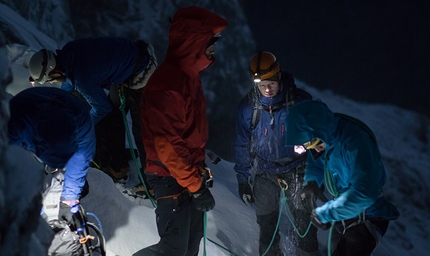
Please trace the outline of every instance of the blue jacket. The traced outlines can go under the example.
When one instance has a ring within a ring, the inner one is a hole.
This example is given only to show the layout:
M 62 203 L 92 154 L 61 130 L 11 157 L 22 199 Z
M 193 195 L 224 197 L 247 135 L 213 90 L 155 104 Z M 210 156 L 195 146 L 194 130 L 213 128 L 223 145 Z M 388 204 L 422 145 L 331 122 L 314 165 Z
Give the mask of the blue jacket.
M 99 121 L 111 111 L 112 107 L 106 94 L 103 89 L 109 89 L 111 85 L 116 85 L 125 82 L 132 74 L 136 74 L 142 71 L 149 61 L 147 58 L 137 70 L 133 73 L 138 58 L 139 50 L 135 43 L 131 40 L 123 38 L 105 37 L 101 38 L 88 38 L 71 41 L 65 45 L 62 49 L 57 51 L 61 64 L 65 71 L 66 81 L 62 84 L 61 88 L 70 92 L 75 89 L 80 93 L 92 107 L 90 111 L 92 117 L 95 124 Z
M 320 186 L 324 181 L 327 188 L 333 192 L 334 198 L 315 210 L 322 223 L 350 219 L 365 211 L 368 218 L 396 219 L 399 215 L 397 209 L 383 197 L 382 191 L 386 180 L 386 174 L 375 137 L 368 127 L 359 121 L 350 117 L 346 118 L 336 115 L 321 101 L 305 101 L 292 107 L 286 120 L 287 136 L 285 145 L 300 145 L 315 138 L 319 138 L 327 145 L 324 153 L 316 159 L 310 153 L 305 171 L 305 182 L 316 181 Z
M 91 162 L 95 153 L 95 137 L 94 126 L 86 105 L 74 95 L 52 87 L 35 87 L 24 90 L 11 99 L 9 103 L 10 107 L 10 119 L 8 123 L 8 130 L 9 144 L 19 145 L 26 149 L 31 151 L 42 160 L 43 163 L 53 168 L 66 168 L 65 177 L 65 182 L 61 196 L 66 200 L 77 199 L 79 198 L 85 182 L 90 162 Z
M 294 83 L 294 80 L 290 74 L 283 72 L 280 85 L 281 92 L 274 97 L 266 97 L 261 94 L 255 86 L 255 92 L 248 93 L 241 101 L 238 106 L 236 125 L 236 139 L 234 147 L 235 155 L 235 164 L 234 168 L 239 183 L 245 183 L 251 175 L 251 168 L 254 174 L 269 173 L 274 175 L 283 173 L 297 166 L 302 162 L 304 157 L 295 153 L 293 147 L 284 147 L 285 135 L 284 119 L 288 116 L 289 111 L 286 102 L 287 93 L 290 85 Z M 252 120 L 254 102 L 259 101 L 264 108 L 261 112 L 259 121 L 254 130 L 251 129 L 251 118 Z M 306 92 L 301 90 L 297 90 L 296 101 L 300 101 L 304 99 L 311 99 L 311 96 Z M 282 105 L 281 107 L 272 110 L 273 118 L 267 108 Z M 251 151 L 251 143 L 253 146 L 253 154 Z

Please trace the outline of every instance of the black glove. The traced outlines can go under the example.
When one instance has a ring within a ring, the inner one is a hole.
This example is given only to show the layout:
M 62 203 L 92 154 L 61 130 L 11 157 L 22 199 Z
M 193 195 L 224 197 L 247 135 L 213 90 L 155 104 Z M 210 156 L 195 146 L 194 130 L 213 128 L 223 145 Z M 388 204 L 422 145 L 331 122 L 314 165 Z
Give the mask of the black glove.
M 321 230 L 326 230 L 330 228 L 331 227 L 331 223 L 326 223 L 324 224 L 319 220 L 317 215 L 316 214 L 315 210 L 316 209 L 312 210 L 311 216 L 311 220 L 312 224 L 318 228 L 323 229 Z
M 193 193 L 191 193 L 193 197 L 193 201 L 192 199 L 193 204 L 197 210 L 203 211 L 207 212 L 211 210 L 215 207 L 215 201 L 209 189 L 204 185 L 197 192 Z
M 71 211 L 72 207 L 79 205 L 79 202 L 77 201 L 72 202 L 68 201 L 67 204 L 63 202 L 60 202 L 59 210 L 59 214 L 58 219 L 60 220 L 64 220 L 70 225 L 74 224 L 73 214 Z
M 248 206 L 252 206 L 253 202 L 254 204 L 254 199 L 252 190 L 250 185 L 248 184 L 250 183 L 239 183 L 239 194 L 242 201 Z
M 301 198 L 304 203 L 305 207 L 310 211 L 316 208 L 317 207 L 316 202 L 317 199 L 319 199 L 323 202 L 327 202 L 328 200 L 323 193 L 324 189 L 325 188 L 319 188 L 316 182 L 314 181 L 310 181 L 303 187 L 302 191 Z

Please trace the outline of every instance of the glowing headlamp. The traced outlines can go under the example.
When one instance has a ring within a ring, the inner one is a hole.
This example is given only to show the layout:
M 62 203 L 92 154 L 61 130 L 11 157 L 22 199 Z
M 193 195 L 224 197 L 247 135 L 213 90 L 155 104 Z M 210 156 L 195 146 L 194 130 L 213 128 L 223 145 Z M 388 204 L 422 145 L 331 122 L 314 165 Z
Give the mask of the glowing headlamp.
M 306 152 L 306 150 L 312 149 L 314 148 L 322 142 L 321 139 L 317 138 L 316 139 L 306 142 L 302 145 L 295 145 L 294 148 L 295 153 L 300 154 L 302 154 Z
M 254 73 L 254 77 L 253 81 L 256 83 L 262 82 L 261 81 L 261 79 L 258 73 Z

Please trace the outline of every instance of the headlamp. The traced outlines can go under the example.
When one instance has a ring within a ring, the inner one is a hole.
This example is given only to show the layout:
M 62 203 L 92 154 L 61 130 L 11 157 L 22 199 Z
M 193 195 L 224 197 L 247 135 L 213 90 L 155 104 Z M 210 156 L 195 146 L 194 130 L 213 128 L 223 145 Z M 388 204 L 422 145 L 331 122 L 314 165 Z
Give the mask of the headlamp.
M 35 81 L 30 75 L 29 80 L 30 84 L 34 87 Z
M 300 154 L 302 154 L 306 152 L 306 150 L 303 145 L 295 145 L 294 148 L 295 153 Z
M 254 73 L 254 77 L 253 81 L 256 83 L 262 82 L 261 81 L 261 79 L 258 73 L 256 72 Z
M 302 154 L 306 152 L 307 150 L 315 148 L 315 147 L 321 143 L 322 143 L 321 139 L 317 138 L 316 139 L 306 142 L 302 145 L 295 145 L 294 148 L 295 153 L 300 154 Z

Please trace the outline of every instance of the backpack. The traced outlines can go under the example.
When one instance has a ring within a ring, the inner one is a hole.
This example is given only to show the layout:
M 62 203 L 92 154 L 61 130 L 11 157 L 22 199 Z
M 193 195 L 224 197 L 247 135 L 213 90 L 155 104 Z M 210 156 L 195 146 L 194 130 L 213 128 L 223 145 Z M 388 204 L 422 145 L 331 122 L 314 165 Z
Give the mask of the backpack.
M 48 256 L 84 256 L 83 246 L 79 243 L 79 235 L 71 230 L 65 221 L 52 220 L 48 222 L 48 223 L 51 228 L 55 234 L 50 246 L 48 250 Z
M 94 224 L 87 221 L 87 215 L 81 204 L 74 215 L 75 225 L 71 228 L 64 220 L 58 220 L 59 206 L 60 199 L 64 183 L 64 170 L 53 173 L 48 173 L 45 180 L 46 184 L 46 187 L 42 193 L 43 197 L 43 205 L 41 214 L 42 216 L 54 232 L 54 237 L 48 250 L 48 256 L 93 256 L 93 250 L 104 256 L 106 254 L 105 249 L 105 239 L 100 229 Z M 88 184 L 87 182 L 81 194 L 83 198 L 88 192 Z M 96 240 L 86 239 L 91 235 Z

